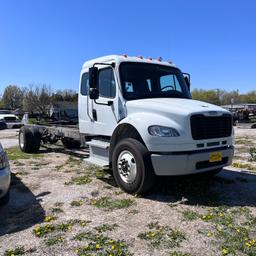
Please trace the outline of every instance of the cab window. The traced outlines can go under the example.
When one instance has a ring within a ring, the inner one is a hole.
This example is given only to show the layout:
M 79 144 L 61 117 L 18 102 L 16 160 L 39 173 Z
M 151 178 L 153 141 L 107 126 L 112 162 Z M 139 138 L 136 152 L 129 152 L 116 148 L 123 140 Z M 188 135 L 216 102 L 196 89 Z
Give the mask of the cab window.
M 115 83 L 114 74 L 112 68 L 107 68 L 99 70 L 99 95 L 102 97 L 110 98 L 114 98 L 116 94 L 116 87 Z
M 85 96 L 88 94 L 89 78 L 88 73 L 84 73 L 82 76 L 81 81 L 81 86 L 80 93 Z

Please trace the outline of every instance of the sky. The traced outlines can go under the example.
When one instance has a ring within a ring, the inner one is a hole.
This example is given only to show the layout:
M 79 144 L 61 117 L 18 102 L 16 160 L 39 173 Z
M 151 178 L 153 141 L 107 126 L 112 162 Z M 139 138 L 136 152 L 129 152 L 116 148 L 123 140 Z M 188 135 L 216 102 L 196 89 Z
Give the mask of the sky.
M 52 90 L 65 89 L 77 90 L 78 86 L 81 67 L 85 61 L 93 58 L 111 54 L 123 54 L 156 58 L 160 56 L 165 60 L 171 60 L 183 71 L 191 74 L 191 88 L 211 89 L 238 90 L 243 93 L 256 89 L 256 1 L 202 0 L 156 0 L 130 0 L 124 1 L 114 0 L 5 0 L 0 0 L 0 95 L 6 86 L 12 84 L 24 87 L 34 84 L 46 84 L 51 86 Z

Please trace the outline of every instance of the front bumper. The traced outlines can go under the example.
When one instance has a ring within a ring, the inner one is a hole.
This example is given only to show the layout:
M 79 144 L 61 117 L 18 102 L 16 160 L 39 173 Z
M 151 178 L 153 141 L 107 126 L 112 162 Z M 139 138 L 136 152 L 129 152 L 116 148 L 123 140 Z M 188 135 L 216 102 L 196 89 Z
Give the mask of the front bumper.
M 10 169 L 8 166 L 7 168 L 1 169 L 0 172 L 0 198 L 2 198 L 8 191 L 10 186 L 11 178 L 11 174 Z
M 172 176 L 187 175 L 205 172 L 227 166 L 231 164 L 234 152 L 234 146 L 230 146 L 228 147 L 215 148 L 213 149 L 196 151 L 184 152 L 162 153 L 152 153 L 151 158 L 152 164 L 156 175 L 161 176 Z M 222 152 L 222 161 L 210 163 L 209 158 L 211 152 Z

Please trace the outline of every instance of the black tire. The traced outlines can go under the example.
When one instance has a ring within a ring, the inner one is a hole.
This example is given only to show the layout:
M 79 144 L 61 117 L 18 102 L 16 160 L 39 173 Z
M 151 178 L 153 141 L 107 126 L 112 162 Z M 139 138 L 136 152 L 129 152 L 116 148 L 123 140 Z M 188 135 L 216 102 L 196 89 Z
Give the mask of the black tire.
M 80 141 L 78 141 L 68 138 L 65 138 L 61 139 L 61 140 L 65 148 L 69 149 L 80 148 Z
M 4 205 L 8 204 L 10 197 L 10 192 L 8 189 L 8 191 L 4 197 L 0 198 L 0 205 Z
M 8 129 L 7 128 L 7 127 L 6 123 L 2 122 L 0 122 L 0 130 Z
M 36 127 L 30 127 L 22 126 L 19 132 L 19 146 L 21 150 L 22 151 L 26 153 L 36 153 L 39 151 L 41 140 L 41 135 L 38 128 Z
M 136 140 L 131 138 L 126 139 L 122 140 L 118 143 L 114 149 L 112 157 L 112 162 L 113 174 L 116 182 L 118 186 L 126 192 L 132 194 L 143 194 L 150 190 L 154 183 L 154 177 L 155 177 L 151 161 L 150 155 L 147 149 L 143 144 Z M 120 154 L 125 151 L 128 151 L 133 155 L 137 170 L 136 175 L 134 181 L 128 183 L 123 180 L 119 171 L 118 164 L 118 159 Z

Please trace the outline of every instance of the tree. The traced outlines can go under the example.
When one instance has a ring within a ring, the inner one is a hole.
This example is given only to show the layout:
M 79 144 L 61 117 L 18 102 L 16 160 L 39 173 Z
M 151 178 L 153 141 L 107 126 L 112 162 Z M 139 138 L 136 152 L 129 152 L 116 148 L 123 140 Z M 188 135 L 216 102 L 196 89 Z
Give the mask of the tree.
M 13 109 L 21 108 L 22 107 L 23 99 L 24 92 L 23 91 L 21 88 L 15 85 L 10 85 L 5 88 L 4 93 L 2 99 L 4 108 L 10 109 L 15 110 Z
M 50 87 L 44 84 L 40 84 L 36 85 L 32 84 L 29 89 L 26 90 L 23 101 L 23 109 L 28 112 L 33 113 L 39 113 L 44 115 L 48 113 L 51 101 L 51 96 L 52 96 Z

